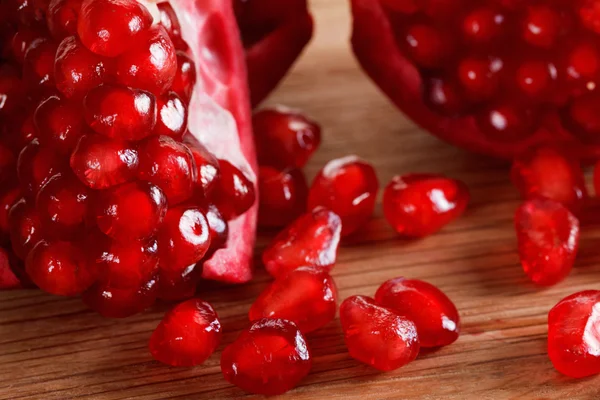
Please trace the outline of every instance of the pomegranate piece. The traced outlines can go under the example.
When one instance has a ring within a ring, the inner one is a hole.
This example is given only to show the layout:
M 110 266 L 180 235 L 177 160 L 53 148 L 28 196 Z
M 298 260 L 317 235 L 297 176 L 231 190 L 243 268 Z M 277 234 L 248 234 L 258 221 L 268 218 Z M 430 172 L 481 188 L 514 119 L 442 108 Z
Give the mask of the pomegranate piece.
M 179 270 L 175 271 L 169 270 L 162 268 L 159 269 L 159 282 L 157 295 L 160 300 L 171 302 L 178 302 L 189 299 L 195 296 L 197 290 L 197 286 L 202 276 L 202 267 L 201 263 L 189 265 L 182 271 Z
M 209 205 L 206 210 L 205 214 L 208 222 L 210 233 L 210 247 L 205 257 L 211 255 L 217 250 L 225 246 L 228 237 L 229 231 L 227 223 L 215 205 Z
M 181 51 L 176 51 L 177 67 L 175 77 L 171 86 L 171 90 L 175 92 L 181 99 L 187 103 L 191 99 L 192 91 L 196 83 L 197 78 L 195 65 L 192 59 L 185 53 Z
M 156 299 L 157 289 L 157 281 L 154 277 L 139 287 L 127 288 L 114 288 L 105 284 L 99 283 L 94 284 L 82 294 L 82 300 L 88 307 L 106 318 L 125 318 L 140 313 L 153 305 Z
M 192 135 L 186 134 L 183 140 L 192 153 L 196 167 L 196 188 L 200 190 L 202 197 L 208 197 L 216 185 L 219 178 L 219 161 L 194 137 Z
M 172 137 L 176 140 L 181 140 L 187 126 L 187 107 L 175 92 L 170 92 L 167 94 L 158 98 L 157 99 L 157 121 L 154 132 L 153 134 L 159 136 L 163 135 Z
M 253 322 L 251 326 L 242 332 L 237 339 L 223 350 L 221 358 L 221 370 L 226 380 L 251 394 L 274 395 L 285 393 L 295 387 L 309 373 L 312 363 L 312 357 L 305 339 L 294 323 L 280 319 L 265 319 Z
M 305 212 L 308 194 L 308 188 L 306 180 L 302 171 L 298 169 L 292 169 L 281 171 L 271 167 L 260 167 L 259 172 L 259 226 L 266 227 L 281 227 L 286 226 Z
M 8 254 L 4 248 L 0 248 L 0 290 L 14 289 L 21 287 L 21 282 L 13 272 L 10 266 L 10 260 Z
M 216 312 L 208 302 L 198 299 L 191 299 L 176 306 L 168 312 L 152 334 L 149 343 L 149 349 L 154 359 L 168 365 L 175 366 L 193 366 L 201 364 L 215 351 L 221 340 L 222 334 L 221 325 Z
M 168 2 L 162 2 L 157 4 L 160 14 L 160 23 L 164 28 L 173 42 L 176 48 L 180 50 L 187 50 L 188 46 L 182 38 L 181 35 L 181 27 L 178 20 L 176 13 Z
M 562 204 L 550 199 L 537 198 L 527 201 L 520 206 L 515 215 L 515 223 L 521 263 L 526 274 L 534 283 L 544 286 L 553 285 L 563 280 L 570 272 L 574 263 L 579 244 L 579 220 L 566 208 Z
M 96 54 L 109 57 L 115 57 L 132 47 L 141 37 L 140 33 L 144 32 L 152 23 L 153 19 L 151 14 L 142 4 L 135 0 L 83 0 L 78 18 L 77 31 L 81 40 L 86 47 Z
M 81 8 L 82 0 L 51 0 L 48 5 L 48 10 L 46 15 L 47 25 L 49 30 L 55 39 L 60 40 L 68 36 L 75 35 L 77 32 L 77 25 L 79 13 Z
M 80 106 L 72 102 L 66 101 L 56 96 L 51 96 L 40 103 L 34 114 L 34 123 L 38 133 L 40 144 L 63 154 L 70 154 L 75 147 L 79 139 L 83 134 L 85 127 L 85 123 L 83 119 Z
M 301 216 L 276 236 L 263 253 L 262 259 L 266 269 L 271 275 L 276 277 L 283 276 L 291 271 L 303 266 L 315 267 L 323 270 L 328 271 L 335 265 L 342 227 L 342 223 L 338 215 L 324 208 L 318 208 Z
M 256 201 L 256 197 L 254 185 L 245 173 L 225 160 L 218 160 L 220 177 L 215 186 L 210 198 L 217 207 L 226 220 L 231 220 L 241 215 L 251 208 Z
M 383 208 L 385 217 L 395 230 L 402 235 L 416 238 L 428 236 L 438 231 L 461 215 L 467 207 L 470 197 L 468 189 L 464 183 L 441 175 L 427 174 L 410 174 L 402 176 L 395 176 L 385 189 L 383 200 Z
M 187 267 L 201 260 L 207 251 L 210 245 L 210 232 L 207 220 L 205 216 L 200 209 L 193 207 L 180 206 L 169 209 L 159 230 L 157 236 L 159 249 L 160 265 L 161 269 L 181 272 Z
M 384 282 L 378 289 L 375 296 L 375 300 L 379 305 L 388 308 L 412 321 L 416 327 L 421 347 L 436 347 L 449 345 L 458 339 L 459 333 L 459 314 L 454 304 L 440 289 L 429 283 L 419 280 L 399 277 Z
M 25 199 L 19 199 L 11 208 L 8 215 L 8 220 L 11 242 L 14 252 L 21 260 L 25 260 L 31 250 L 42 238 L 42 230 L 40 218 L 33 206 L 28 203 Z
M 85 290 L 91 286 L 94 281 L 94 275 L 87 263 L 85 253 L 81 246 L 71 242 L 57 241 L 48 241 L 42 240 L 35 245 L 27 257 L 26 264 L 26 270 L 28 275 L 37 286 L 48 293 L 64 296 L 72 296 L 80 294 Z
M 37 139 L 29 143 L 20 153 L 17 163 L 17 172 L 22 189 L 25 195 L 35 198 L 41 187 L 45 184 L 55 175 L 68 169 L 61 156 L 48 148 L 42 147 Z
M 327 163 L 314 179 L 309 192 L 308 205 L 309 210 L 319 206 L 326 207 L 339 215 L 342 221 L 342 235 L 346 236 L 355 232 L 367 222 L 373 213 L 379 184 L 375 171 L 371 165 L 355 156 L 349 156 L 333 160 Z
M 420 349 L 420 344 L 416 326 L 410 319 L 399 315 L 387 308 L 377 305 L 373 299 L 365 296 L 352 296 L 343 301 L 340 307 L 340 317 L 345 341 L 351 356 L 357 360 L 382 371 L 391 371 L 406 365 L 415 359 Z
M 256 113 L 253 117 L 253 127 L 257 149 L 259 165 L 272 166 L 278 168 L 294 167 L 303 168 L 312 155 L 318 148 L 321 142 L 321 127 L 315 122 L 310 120 L 299 112 L 280 106 L 279 107 L 264 109 Z
M 23 75 L 23 79 L 26 84 L 31 90 L 36 91 L 44 89 L 53 89 L 55 85 L 54 76 L 54 59 L 57 48 L 57 44 L 46 38 L 40 38 L 33 41 L 29 46 L 24 56 Z
M 582 171 L 578 160 L 566 152 L 553 147 L 537 147 L 515 159 L 512 166 L 511 179 L 525 200 L 541 196 L 560 202 L 575 212 L 580 210 L 588 196 Z
M 94 131 L 110 138 L 128 140 L 140 140 L 148 136 L 156 126 L 157 116 L 157 110 L 156 97 L 152 94 L 142 90 L 105 84 L 90 90 L 84 99 L 83 110 L 86 122 Z
M 124 141 L 107 138 L 101 135 L 93 134 L 85 134 L 79 141 L 70 158 L 70 164 L 71 168 L 77 177 L 87 186 L 93 189 L 104 189 L 133 180 L 136 176 L 139 163 L 138 153 L 136 149 Z
M 103 233 L 117 240 L 124 241 L 131 239 L 146 239 L 155 233 L 162 222 L 167 211 L 167 203 L 166 196 L 159 187 L 148 182 L 142 181 L 137 181 L 116 186 L 99 193 L 94 205 L 94 217 L 98 227 Z
M 600 291 L 588 290 L 575 293 L 563 299 L 550 310 L 548 317 L 548 354 L 555 368 L 562 374 L 575 378 L 581 378 L 600 373 L 600 347 L 598 338 L 600 337 L 600 326 L 599 315 L 597 311 L 600 306 Z
M 47 37 L 47 32 L 43 32 L 45 31 L 36 27 L 34 28 L 23 28 L 16 32 L 12 38 L 11 43 L 12 57 L 18 64 L 23 64 L 26 52 L 29 47 L 35 40 L 40 39 Z
M 305 334 L 321 328 L 333 320 L 337 307 L 337 289 L 333 278 L 324 270 L 312 267 L 301 267 L 276 280 L 264 290 L 250 308 L 249 317 L 251 321 L 258 320 L 262 318 L 279 318 L 294 322 L 300 331 Z

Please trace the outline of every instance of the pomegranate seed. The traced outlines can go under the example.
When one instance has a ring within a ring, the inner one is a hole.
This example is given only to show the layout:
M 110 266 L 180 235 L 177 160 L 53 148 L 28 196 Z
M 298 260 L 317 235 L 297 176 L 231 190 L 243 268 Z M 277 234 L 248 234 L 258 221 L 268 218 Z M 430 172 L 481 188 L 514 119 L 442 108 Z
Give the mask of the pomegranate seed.
M 150 351 L 154 359 L 166 364 L 174 366 L 193 366 L 201 364 L 215 351 L 221 340 L 222 334 L 220 322 L 216 312 L 208 302 L 198 299 L 191 299 L 178 305 L 168 312 L 152 334 L 149 344 Z
M 429 174 L 409 174 L 407 175 L 394 177 L 384 191 L 383 208 L 385 217 L 399 234 L 410 237 L 422 237 L 430 235 L 438 231 L 461 215 L 465 210 L 470 198 L 468 188 L 462 182 L 439 175 Z
M 265 250 L 262 257 L 266 270 L 273 276 L 277 277 L 282 276 L 302 266 L 312 266 L 327 271 L 335 265 L 342 226 L 341 219 L 333 212 L 320 207 L 301 216 L 283 231 L 278 234 Z
M 531 135 L 535 132 L 533 119 L 531 110 L 511 104 L 498 103 L 500 104 L 493 104 L 485 108 L 476 115 L 476 122 L 481 132 L 489 138 L 499 142 L 509 143 Z
M 532 281 L 538 285 L 547 286 L 553 285 L 563 280 L 570 272 L 573 266 L 579 243 L 579 221 L 573 216 L 569 210 L 559 203 L 553 200 L 542 198 L 535 198 L 525 202 L 516 212 L 515 221 L 521 263 L 525 272 Z
M 518 68 L 516 74 L 516 81 L 520 90 L 525 94 L 531 97 L 541 97 L 549 94 L 549 92 L 553 87 L 557 78 L 556 66 L 545 61 L 535 60 L 523 62 Z
M 163 96 L 157 98 L 157 123 L 153 134 L 158 136 L 162 135 L 171 137 L 177 140 L 181 140 L 187 127 L 187 107 L 175 92 L 171 92 Z
M 260 167 L 258 184 L 259 190 L 259 225 L 265 227 L 283 227 L 290 223 L 305 212 L 308 194 L 308 187 L 303 172 L 298 169 L 292 169 L 281 171 L 271 167 Z
M 600 324 L 598 310 L 600 306 L 600 291 L 592 290 L 586 290 L 571 295 L 563 299 L 550 310 L 548 317 L 548 354 L 555 368 L 562 374 L 575 378 L 580 378 L 600 373 L 600 346 L 598 340 L 600 333 L 599 328 Z
M 499 81 L 498 72 L 501 68 L 499 64 L 503 63 L 498 59 L 493 59 L 470 57 L 462 59 L 458 66 L 458 78 L 466 94 L 473 100 L 484 100 L 492 97 L 498 89 Z
M 48 28 L 55 39 L 60 40 L 68 36 L 75 35 L 77 34 L 77 25 L 79 13 L 81 8 L 82 0 L 50 0 L 48 7 L 48 11 L 46 15 Z
M 600 8 L 596 0 L 582 0 L 578 10 L 579 17 L 584 27 L 596 33 L 600 33 Z
M 24 28 L 17 31 L 13 36 L 11 45 L 12 49 L 12 54 L 15 60 L 18 64 L 23 64 L 26 52 L 30 46 L 35 40 L 40 39 L 46 38 L 47 33 L 42 30 L 33 28 Z
M 589 93 L 573 99 L 567 111 L 562 115 L 564 124 L 572 130 L 575 135 L 585 142 L 596 143 L 600 142 L 600 115 L 596 112 L 600 106 L 600 95 L 596 93 Z
M 271 108 L 258 111 L 253 117 L 253 127 L 257 149 L 259 164 L 281 168 L 291 167 L 302 168 L 317 149 L 321 142 L 321 130 L 320 126 L 296 111 L 282 107 Z
M 160 187 L 167 197 L 170 206 L 179 204 L 191 198 L 194 190 L 194 185 L 197 179 L 194 158 L 189 148 L 182 143 L 178 142 L 171 138 L 166 136 L 153 136 L 138 145 L 138 149 L 140 156 L 140 164 L 138 174 L 139 179 L 148 181 Z
M 31 142 L 22 150 L 17 163 L 17 172 L 24 194 L 35 198 L 39 190 L 50 178 L 59 173 L 65 171 L 68 167 L 64 164 L 64 160 L 56 153 L 50 149 L 42 147 L 37 139 Z
M 355 232 L 367 222 L 373 213 L 379 184 L 375 171 L 371 165 L 355 156 L 349 156 L 329 161 L 314 179 L 309 192 L 308 208 L 313 209 L 318 206 L 324 206 L 339 215 L 342 220 L 342 235 L 345 236 Z
M 278 279 L 265 289 L 251 307 L 248 318 L 252 321 L 264 318 L 280 318 L 294 322 L 301 331 L 306 334 L 324 326 L 334 319 L 337 307 L 337 290 L 334 280 L 327 272 L 317 268 L 309 267 L 301 267 Z
M 434 68 L 443 64 L 452 52 L 454 46 L 450 39 L 451 35 L 433 26 L 425 24 L 415 24 L 408 27 L 401 38 L 402 43 L 410 57 L 420 66 L 428 68 Z
M 462 23 L 462 31 L 465 38 L 469 41 L 480 44 L 485 44 L 490 42 L 497 38 L 501 35 L 505 21 L 505 16 L 501 11 L 489 6 L 484 6 L 473 10 L 466 15 Z
M 195 137 L 190 134 L 186 134 L 184 137 L 184 142 L 191 152 L 195 161 L 197 178 L 196 183 L 203 197 L 208 197 L 212 191 L 214 189 L 219 178 L 219 162 Z
M 406 365 L 415 359 L 420 349 L 419 338 L 415 324 L 410 320 L 384 307 L 377 305 L 373 299 L 365 296 L 352 296 L 343 301 L 340 307 L 340 318 L 344 334 L 344 338 L 350 355 L 357 360 L 382 371 L 391 371 Z
M 82 182 L 87 186 L 93 189 L 105 189 L 126 182 L 133 180 L 136 176 L 139 162 L 138 157 L 138 152 L 132 147 L 124 141 L 109 139 L 100 135 L 92 134 L 87 134 L 82 136 L 77 145 L 70 158 L 70 164 L 73 171 Z
M 137 181 L 113 187 L 101 193 L 96 201 L 94 215 L 99 229 L 105 234 L 117 240 L 126 241 L 130 239 L 146 239 L 155 233 L 162 222 L 167 211 L 167 199 L 160 188 L 148 182 Z
M 24 56 L 23 79 L 28 86 L 33 90 L 48 89 L 52 89 L 55 87 L 54 76 L 54 60 L 57 48 L 57 44 L 46 38 L 40 38 L 33 41 L 28 48 Z
M 158 240 L 160 263 L 162 269 L 173 271 L 182 271 L 187 267 L 200 261 L 210 246 L 210 233 L 207 220 L 205 216 L 198 208 L 182 206 L 170 208 L 158 233 Z
M 12 115 L 21 107 L 25 99 L 24 98 L 23 84 L 17 70 L 7 65 L 0 65 L 0 116 L 4 117 L 8 117 Z
M 16 159 L 12 151 L 1 143 L 0 144 L 0 183 L 4 183 L 10 179 L 13 179 L 16 171 Z
M 27 273 L 36 285 L 46 292 L 57 295 L 66 296 L 71 296 L 78 295 L 91 286 L 94 280 L 94 277 L 87 264 L 84 250 L 75 243 L 59 241 L 52 241 L 50 242 L 42 240 L 33 248 L 27 257 L 26 264 Z
M 8 218 L 10 210 L 15 203 L 21 198 L 21 191 L 19 187 L 9 187 L 0 191 L 0 241 L 2 241 L 4 235 L 9 233 L 9 220 Z
M 151 14 L 142 4 L 135 0 L 83 0 L 78 21 L 77 30 L 80 38 L 84 45 L 94 53 L 109 57 L 115 57 L 132 47 L 139 39 L 141 33 L 151 26 L 153 19 Z
M 8 253 L 4 249 L 0 248 L 0 290 L 15 289 L 21 287 L 21 283 L 17 276 L 15 275 L 10 266 L 10 261 Z
M 406 279 L 401 277 L 386 281 L 379 287 L 375 296 L 375 300 L 379 305 L 388 308 L 412 321 L 415 325 L 417 330 L 421 347 L 436 347 L 449 345 L 458 339 L 459 333 L 459 314 L 454 304 L 441 290 L 429 283 L 414 279 Z
M 155 95 L 141 90 L 108 85 L 103 85 L 89 91 L 84 100 L 83 107 L 85 119 L 89 126 L 96 132 L 111 138 L 130 140 L 140 140 L 148 136 L 155 127 L 157 118 L 157 108 Z
M 281 394 L 292 389 L 309 373 L 312 363 L 312 357 L 304 336 L 293 323 L 282 319 L 261 319 L 253 323 L 248 329 L 244 330 L 236 340 L 224 349 L 221 358 L 221 369 L 226 380 L 246 391 L 254 394 L 273 395 Z
M 25 199 L 19 199 L 11 208 L 8 215 L 8 220 L 10 231 L 10 235 L 13 251 L 21 260 L 25 260 L 32 248 L 42 239 L 41 222 L 35 208 L 28 204 Z
M 171 86 L 171 90 L 175 92 L 184 102 L 189 103 L 192 93 L 194 87 L 197 79 L 195 65 L 192 59 L 183 52 L 181 51 L 176 51 L 177 64 L 177 68 L 174 80 Z M 160 3 L 164 5 L 169 3 Z
M 172 40 L 175 46 L 179 50 L 187 50 L 188 48 L 187 44 L 183 40 L 181 36 L 181 29 L 176 13 L 168 2 L 157 3 L 158 8 L 160 12 L 160 23 L 165 29 Z
M 175 48 L 165 29 L 159 25 L 154 25 L 137 36 L 135 43 L 128 51 L 119 56 L 116 62 L 116 74 L 118 82 L 126 86 L 134 87 L 152 92 L 159 95 L 165 93 L 173 82 L 177 69 L 177 61 Z
M 122 289 L 110 287 L 105 284 L 97 283 L 93 285 L 82 294 L 82 300 L 88 307 L 106 318 L 125 318 L 140 313 L 153 305 L 156 299 L 157 289 L 157 280 L 153 278 L 139 287 L 127 288 Z
M 253 206 L 256 200 L 255 189 L 253 183 L 244 172 L 240 170 L 225 160 L 218 160 L 219 164 L 220 178 L 214 188 L 211 199 L 217 207 L 226 220 L 230 220 L 244 213 Z
M 37 130 L 40 143 L 45 146 L 64 154 L 70 154 L 75 147 L 85 128 L 85 123 L 82 116 L 80 106 L 74 103 L 63 100 L 56 96 L 51 96 L 42 102 L 37 108 L 34 115 L 34 123 Z
M 189 299 L 195 296 L 198 284 L 202 276 L 202 268 L 200 263 L 190 265 L 182 271 L 173 271 L 162 268 L 159 269 L 159 277 L 158 298 L 164 301 L 177 302 Z
M 37 133 L 34 122 L 33 113 L 32 113 L 26 117 L 21 125 L 19 142 L 19 147 L 22 148 L 28 145 L 32 141 L 37 138 Z
M 39 217 L 43 226 L 47 231 L 60 238 L 67 239 L 83 232 L 85 227 L 88 199 L 88 189 L 74 176 L 65 172 L 65 174 L 58 174 L 51 178 L 40 190 L 37 196 L 36 205 Z
M 229 229 L 227 223 L 215 205 L 209 205 L 206 211 L 206 217 L 208 222 L 210 233 L 210 248 L 205 257 L 206 258 L 217 250 L 225 246 L 228 238 Z
M 553 46 L 561 32 L 561 18 L 557 11 L 549 6 L 541 5 L 527 7 L 526 14 L 523 20 L 523 36 L 526 42 L 532 45 L 547 48 Z
M 528 199 L 541 196 L 560 202 L 574 211 L 579 211 L 588 195 L 585 186 L 584 177 L 578 160 L 568 152 L 554 147 L 538 147 L 530 150 L 514 160 L 511 172 L 511 178 L 514 184 L 520 192 L 523 198 Z
M 469 107 L 470 103 L 466 100 L 457 83 L 444 77 L 433 77 L 427 79 L 424 84 L 424 101 L 431 110 L 445 116 L 455 116 L 463 114 Z

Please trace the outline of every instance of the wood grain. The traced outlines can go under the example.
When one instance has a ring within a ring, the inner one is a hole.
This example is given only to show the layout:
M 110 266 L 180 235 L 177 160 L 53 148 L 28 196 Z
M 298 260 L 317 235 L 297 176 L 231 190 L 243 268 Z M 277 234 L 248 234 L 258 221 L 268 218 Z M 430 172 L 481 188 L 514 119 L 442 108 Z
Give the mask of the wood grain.
M 547 290 L 538 290 L 525 280 L 516 256 L 512 217 L 518 199 L 507 178 L 507 165 L 453 148 L 422 132 L 399 114 L 359 70 L 347 44 L 350 22 L 346 0 L 312 0 L 317 22 L 317 38 L 270 102 L 299 107 L 321 122 L 325 129 L 323 146 L 306 170 L 310 178 L 329 159 L 354 152 L 375 164 L 383 185 L 395 174 L 410 172 L 442 172 L 465 181 L 472 190 L 473 202 L 466 216 L 435 236 L 419 241 L 402 241 L 383 220 L 380 208 L 364 233 L 344 243 L 334 273 L 342 299 L 353 294 L 372 295 L 382 281 L 399 275 L 423 279 L 439 286 L 454 300 L 462 315 L 462 335 L 455 344 L 437 351 L 423 352 L 415 362 L 395 372 L 382 374 L 352 360 L 346 353 L 338 320 L 308 337 L 315 356 L 314 370 L 301 386 L 283 397 L 302 399 L 344 398 L 381 399 L 600 399 L 600 377 L 574 381 L 555 373 L 546 355 L 546 312 L 561 298 L 578 290 L 598 288 L 599 258 L 597 251 L 600 229 L 585 228 L 578 265 L 567 281 Z M 152 361 L 146 347 L 148 337 L 160 319 L 165 307 L 125 320 L 105 320 L 88 311 L 77 299 L 61 299 L 33 291 L 0 292 L 0 399 L 64 400 L 69 399 L 220 399 L 245 397 L 244 393 L 224 381 L 219 370 L 219 352 L 247 324 L 246 315 L 249 305 L 269 280 L 259 266 L 255 281 L 239 287 L 205 284 L 201 296 L 213 303 L 220 313 L 226 334 L 219 351 L 200 367 L 184 369 L 168 368 Z M 259 237 L 258 254 L 269 236 Z

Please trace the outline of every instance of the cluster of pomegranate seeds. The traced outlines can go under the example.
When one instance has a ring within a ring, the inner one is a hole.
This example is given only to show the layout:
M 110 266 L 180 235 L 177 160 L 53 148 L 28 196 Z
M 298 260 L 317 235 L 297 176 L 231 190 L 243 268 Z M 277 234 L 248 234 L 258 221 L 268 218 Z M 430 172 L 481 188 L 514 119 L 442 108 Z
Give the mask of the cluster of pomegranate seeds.
M 308 186 L 306 180 L 302 171 L 298 169 L 286 169 L 281 171 L 269 166 L 263 166 L 259 168 L 258 184 L 259 190 L 259 225 L 262 227 L 282 227 L 287 225 L 301 215 L 306 209 L 308 194 Z

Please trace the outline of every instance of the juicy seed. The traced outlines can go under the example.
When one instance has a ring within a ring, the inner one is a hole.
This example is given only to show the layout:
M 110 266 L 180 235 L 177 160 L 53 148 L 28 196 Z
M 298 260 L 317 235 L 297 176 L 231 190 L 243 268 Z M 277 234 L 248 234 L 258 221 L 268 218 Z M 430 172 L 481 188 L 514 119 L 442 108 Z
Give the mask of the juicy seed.
M 209 258 L 215 251 L 225 246 L 228 238 L 229 230 L 227 223 L 219 211 L 217 207 L 213 205 L 209 205 L 206 211 L 206 217 L 208 222 L 210 233 L 210 247 L 208 252 L 206 253 L 205 258 Z
M 197 79 L 195 65 L 192 59 L 188 55 L 181 51 L 176 51 L 177 63 L 177 70 L 171 88 L 172 91 L 176 92 L 181 99 L 187 103 L 189 102 Z
M 8 214 L 8 220 L 10 231 L 11 244 L 15 254 L 22 260 L 25 260 L 31 250 L 42 238 L 42 230 L 40 218 L 33 206 L 24 199 L 20 199 L 19 201 L 15 202 Z
M 57 44 L 46 38 L 42 38 L 34 40 L 26 51 L 24 58 L 23 75 L 23 79 L 26 85 L 33 91 L 50 90 L 55 87 L 54 76 L 54 59 L 57 48 Z
M 56 96 L 52 96 L 41 102 L 34 114 L 34 122 L 40 144 L 63 154 L 70 154 L 75 147 L 79 139 L 84 134 L 85 124 L 81 110 L 81 106 L 73 102 L 66 101 Z
M 89 308 L 95 311 L 105 318 L 125 318 L 140 313 L 153 305 L 156 299 L 157 289 L 158 284 L 156 278 L 152 278 L 138 287 L 127 288 L 121 289 L 112 287 L 105 284 L 97 283 L 92 286 L 82 294 L 82 300 Z
M 217 207 L 226 220 L 230 220 L 246 212 L 256 202 L 256 195 L 254 185 L 244 172 L 239 169 L 226 160 L 219 160 L 219 168 L 220 178 L 216 185 L 210 198 Z
M 77 25 L 79 13 L 81 8 L 82 0 L 50 0 L 48 7 L 48 11 L 46 15 L 48 29 L 56 40 L 61 40 L 65 37 L 77 34 Z
M 50 149 L 42 147 L 37 139 L 29 143 L 20 153 L 17 163 L 17 172 L 22 189 L 25 195 L 35 198 L 40 188 L 51 179 L 55 175 L 68 169 L 60 155 Z
M 196 189 L 203 198 L 209 197 L 216 184 L 220 178 L 219 162 L 215 156 L 211 153 L 194 137 L 190 134 L 185 134 L 183 141 L 192 153 L 196 167 Z
M 164 301 L 171 302 L 178 302 L 189 299 L 195 296 L 197 290 L 197 286 L 202 276 L 202 267 L 201 263 L 189 265 L 182 271 L 178 270 L 174 271 L 163 268 L 159 268 L 159 277 L 158 298 Z
M 259 194 L 259 226 L 266 227 L 282 227 L 287 225 L 297 218 L 306 211 L 306 207 L 308 195 L 308 188 L 306 180 L 302 171 L 298 169 L 291 169 L 280 171 L 271 167 L 260 167 L 258 180 Z
M 170 92 L 167 94 L 158 98 L 157 99 L 157 123 L 153 134 L 159 136 L 163 135 L 171 137 L 176 140 L 182 140 L 183 135 L 187 127 L 187 107 L 175 92 Z
M 15 203 L 21 198 L 21 191 L 19 187 L 9 187 L 0 191 L 0 242 L 5 242 L 10 231 L 9 218 L 9 214 L 10 210 Z
M 164 27 L 175 46 L 178 50 L 182 50 L 184 51 L 188 49 L 188 45 L 183 40 L 181 36 L 181 28 L 176 14 L 169 2 L 162 2 L 157 4 L 158 8 L 160 12 L 160 24 Z

